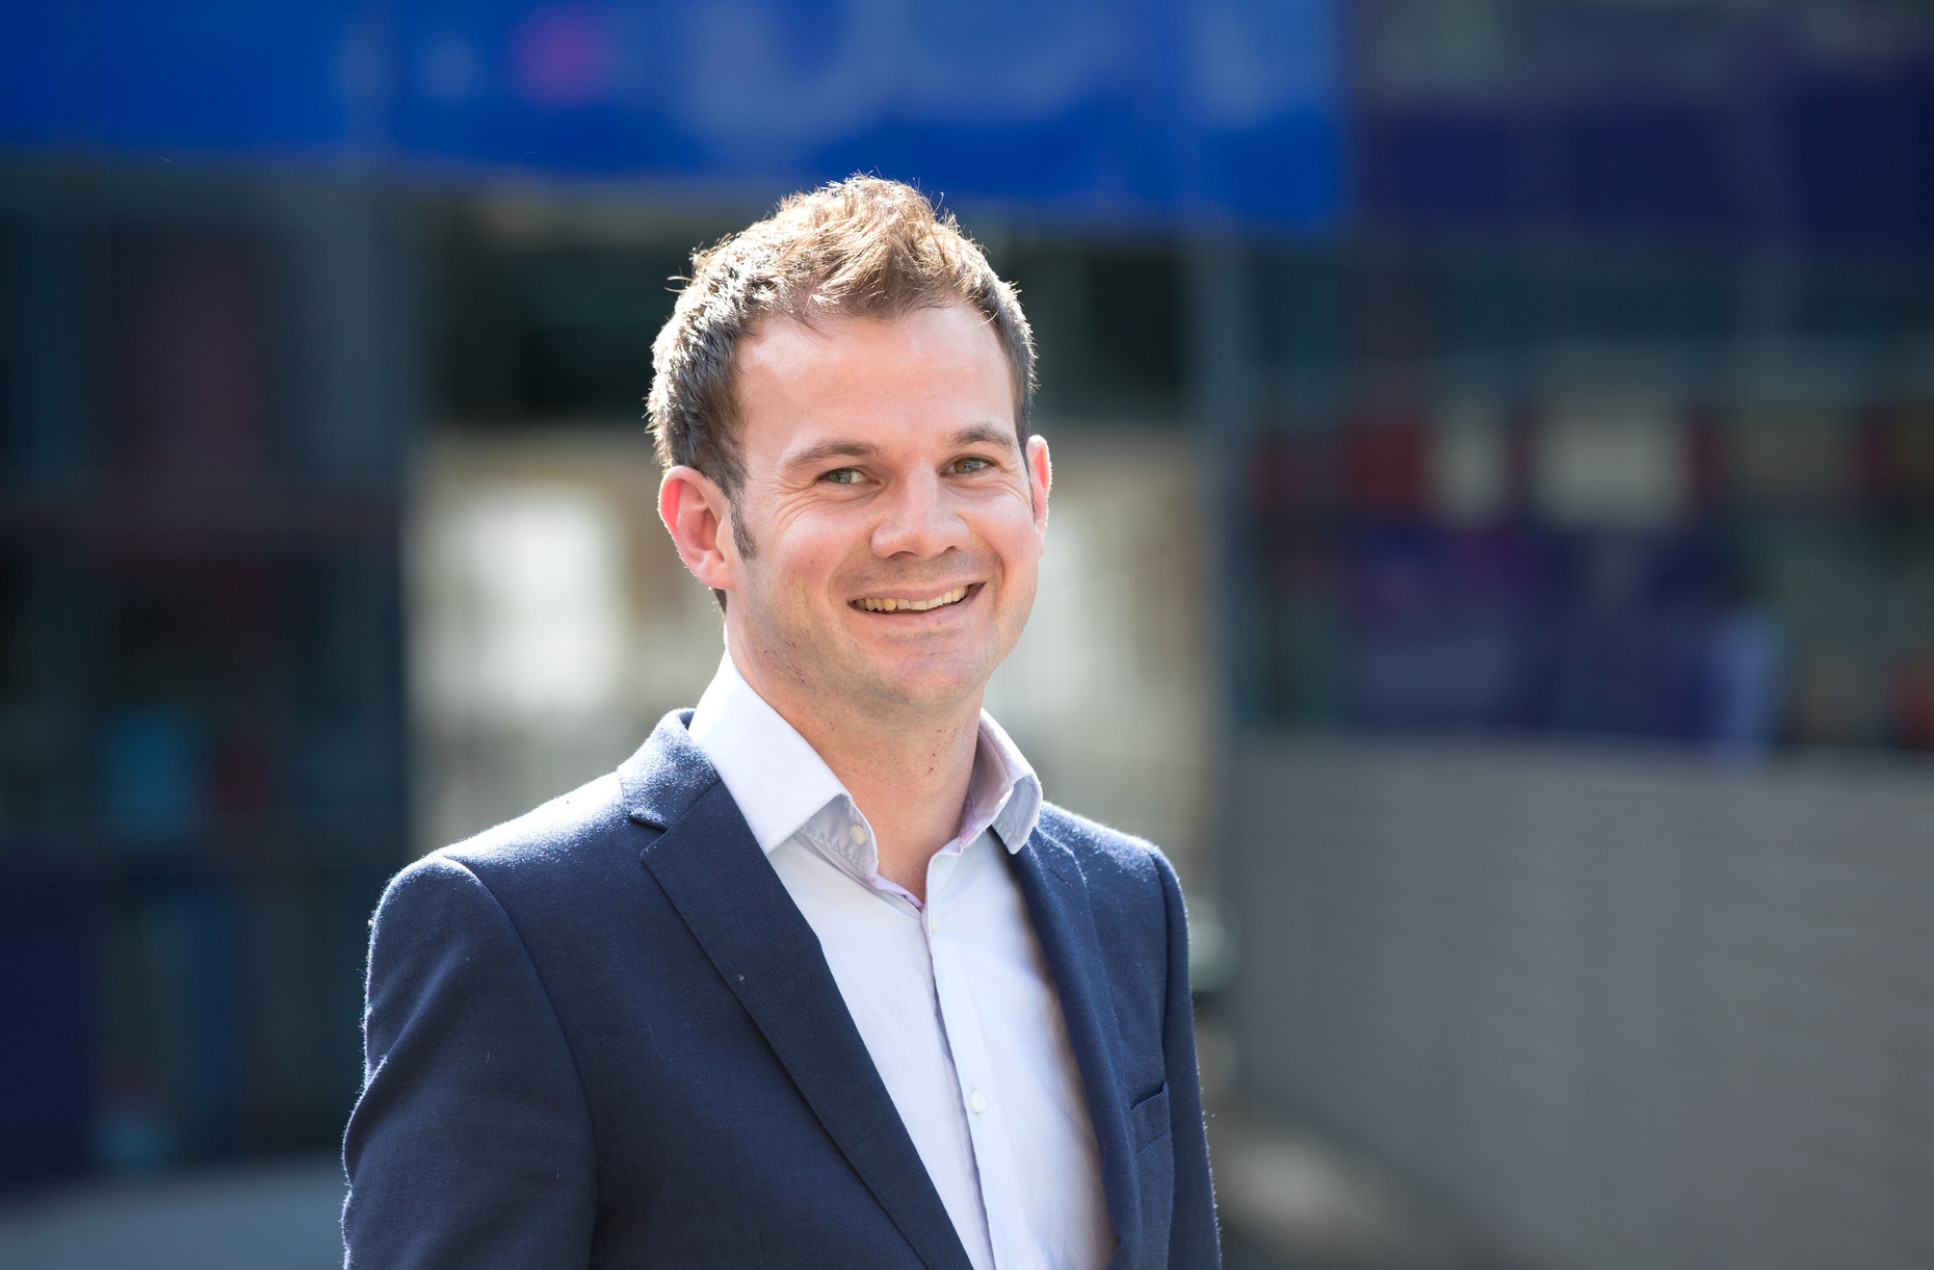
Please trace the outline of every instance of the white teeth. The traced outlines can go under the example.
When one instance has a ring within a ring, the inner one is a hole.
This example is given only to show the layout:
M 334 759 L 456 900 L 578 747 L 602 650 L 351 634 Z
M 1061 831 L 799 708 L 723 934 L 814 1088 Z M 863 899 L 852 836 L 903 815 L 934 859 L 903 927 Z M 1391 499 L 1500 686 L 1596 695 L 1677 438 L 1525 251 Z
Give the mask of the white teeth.
M 854 602 L 860 607 L 869 611 L 884 612 L 904 610 L 925 611 L 958 602 L 966 596 L 968 588 L 963 586 L 946 592 L 930 600 L 910 600 L 887 598 L 863 598 Z

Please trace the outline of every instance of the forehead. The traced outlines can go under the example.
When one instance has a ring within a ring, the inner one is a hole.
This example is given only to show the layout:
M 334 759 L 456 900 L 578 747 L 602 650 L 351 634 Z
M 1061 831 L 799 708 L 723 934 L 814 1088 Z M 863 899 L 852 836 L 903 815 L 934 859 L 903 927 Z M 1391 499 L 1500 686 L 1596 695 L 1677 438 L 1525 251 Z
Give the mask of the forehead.
M 744 445 L 748 450 L 781 448 L 827 429 L 886 431 L 913 439 L 930 425 L 951 433 L 965 423 L 999 423 L 1011 430 L 1015 423 L 1014 379 L 995 325 L 967 304 L 918 309 L 888 318 L 835 316 L 809 323 L 774 315 L 758 320 L 740 341 L 735 358 L 735 394 Z

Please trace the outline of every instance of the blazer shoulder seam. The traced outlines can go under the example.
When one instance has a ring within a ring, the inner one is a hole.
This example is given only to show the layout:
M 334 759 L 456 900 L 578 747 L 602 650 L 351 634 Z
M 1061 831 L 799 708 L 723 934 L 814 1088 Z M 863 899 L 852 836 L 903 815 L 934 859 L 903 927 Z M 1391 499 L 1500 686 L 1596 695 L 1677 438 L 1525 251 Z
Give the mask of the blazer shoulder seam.
M 1109 861 L 1122 872 L 1159 886 L 1157 861 L 1167 859 L 1160 847 L 1146 839 L 1102 824 L 1052 804 L 1046 804 L 1036 829 L 1084 862 L 1093 857 Z
M 460 868 L 472 879 L 496 909 L 516 942 L 517 950 L 543 995 L 545 1005 L 571 1062 L 574 1081 L 578 1090 L 586 1122 L 590 1126 L 594 1141 L 598 1134 L 598 1123 L 590 1102 L 586 1080 L 580 1061 L 559 1013 L 551 987 L 536 959 L 532 956 L 527 942 L 516 920 L 486 879 L 469 861 L 450 855 L 442 855 L 443 859 Z M 594 1150 L 593 1165 L 595 1171 L 597 1154 Z

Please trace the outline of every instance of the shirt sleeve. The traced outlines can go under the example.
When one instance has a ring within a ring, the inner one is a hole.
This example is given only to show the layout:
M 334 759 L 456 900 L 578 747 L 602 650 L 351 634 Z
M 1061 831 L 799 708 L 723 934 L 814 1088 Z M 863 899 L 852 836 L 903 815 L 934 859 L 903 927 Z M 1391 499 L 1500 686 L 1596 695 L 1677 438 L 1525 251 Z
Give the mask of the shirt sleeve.
M 346 1270 L 491 1270 L 498 1267 L 582 1268 L 588 1261 L 595 1215 L 595 1149 L 587 1105 L 570 1050 L 542 981 L 508 915 L 482 879 L 458 861 L 431 856 L 393 880 L 373 920 L 367 984 L 364 1085 L 345 1134 L 344 1161 L 351 1185 L 343 1219 Z

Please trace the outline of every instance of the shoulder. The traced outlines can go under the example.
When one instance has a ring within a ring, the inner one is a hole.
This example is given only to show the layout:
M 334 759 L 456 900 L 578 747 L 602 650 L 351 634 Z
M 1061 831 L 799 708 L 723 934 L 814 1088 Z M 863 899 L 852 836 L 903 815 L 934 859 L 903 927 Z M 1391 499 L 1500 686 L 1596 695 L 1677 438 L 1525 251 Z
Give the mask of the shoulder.
M 1050 803 L 1044 803 L 1035 833 L 1049 848 L 1064 851 L 1080 872 L 1098 915 L 1109 911 L 1134 924 L 1161 929 L 1186 925 L 1181 893 L 1173 867 L 1159 847 L 1145 839 L 1118 830 Z
M 541 871 L 567 867 L 615 836 L 621 836 L 630 822 L 625 810 L 618 775 L 613 771 L 527 812 L 432 854 L 439 857 L 498 872 Z
M 382 910 L 437 893 L 481 887 L 506 908 L 540 894 L 594 891 L 624 872 L 625 863 L 634 864 L 646 830 L 632 823 L 626 814 L 616 773 L 603 776 L 513 819 L 424 856 L 398 873 L 387 887 Z
M 1148 840 L 1120 831 L 1051 803 L 1043 803 L 1035 831 L 1071 853 L 1090 882 L 1119 881 L 1130 885 L 1159 886 L 1164 875 L 1174 873 L 1162 851 Z

